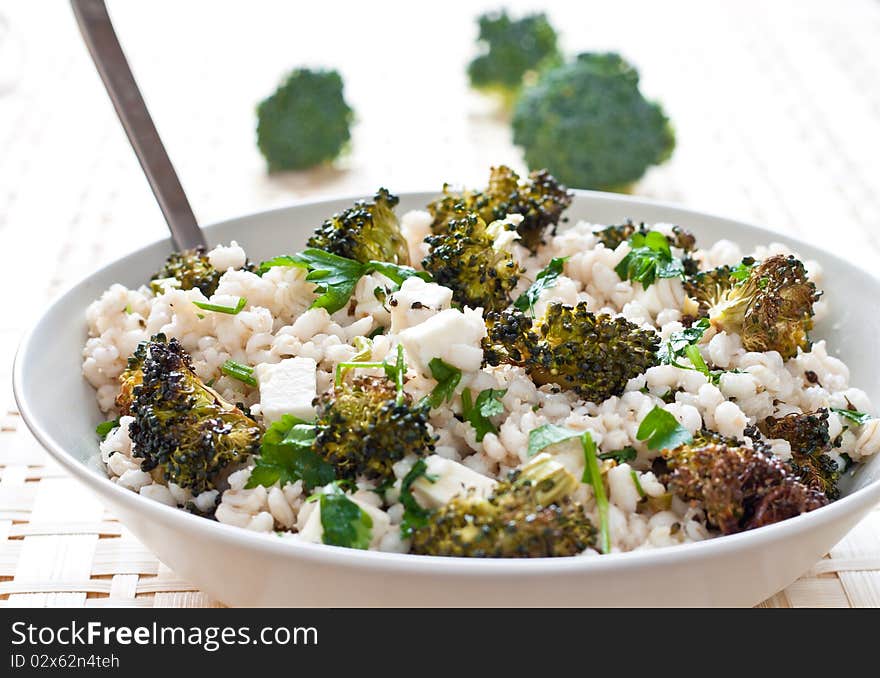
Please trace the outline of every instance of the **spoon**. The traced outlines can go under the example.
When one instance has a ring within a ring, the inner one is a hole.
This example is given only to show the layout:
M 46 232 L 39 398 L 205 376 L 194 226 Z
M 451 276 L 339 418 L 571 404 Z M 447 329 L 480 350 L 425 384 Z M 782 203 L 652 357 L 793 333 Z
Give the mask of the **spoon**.
M 114 31 L 104 0 L 71 0 L 72 7 L 85 42 L 111 100 L 166 220 L 174 243 L 178 251 L 206 245 L 206 241 L 145 104 Z

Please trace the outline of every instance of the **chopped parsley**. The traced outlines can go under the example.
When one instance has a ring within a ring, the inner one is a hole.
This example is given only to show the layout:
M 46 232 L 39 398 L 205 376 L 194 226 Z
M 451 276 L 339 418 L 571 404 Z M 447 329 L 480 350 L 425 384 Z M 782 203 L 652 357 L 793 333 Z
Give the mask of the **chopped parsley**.
M 693 439 L 689 431 L 680 424 L 671 413 L 656 405 L 642 421 L 637 432 L 638 440 L 645 441 L 648 447 L 653 450 L 672 449 L 686 443 L 690 443 Z
M 453 399 L 456 387 L 460 382 L 462 375 L 461 370 L 448 364 L 439 358 L 433 358 L 428 365 L 432 376 L 437 382 L 437 384 L 430 394 L 426 397 L 426 402 L 430 403 L 431 408 L 437 408 L 444 402 L 448 402 Z
M 317 433 L 317 426 L 289 414 L 283 416 L 269 426 L 262 438 L 260 454 L 257 458 L 246 487 L 253 488 L 261 485 L 269 487 L 280 481 L 281 486 L 301 479 L 306 488 L 321 487 L 336 480 L 334 468 L 315 452 L 313 448 Z
M 601 460 L 606 460 L 610 459 L 620 463 L 631 461 L 637 457 L 637 451 L 632 446 L 627 446 L 623 448 L 609 452 L 599 454 L 598 457 Z
M 503 406 L 501 399 L 506 393 L 506 389 L 493 389 L 489 388 L 480 392 L 474 402 L 469 389 L 464 389 L 461 395 L 462 401 L 462 417 L 469 422 L 476 432 L 476 441 L 481 442 L 487 433 L 497 433 L 498 430 L 489 418 L 503 412 Z
M 534 315 L 534 306 L 543 291 L 551 288 L 556 285 L 558 277 L 563 273 L 564 265 L 568 257 L 553 258 L 545 268 L 539 272 L 535 280 L 514 302 L 514 306 L 518 309 L 524 312 L 528 310 Z
M 356 360 L 337 363 L 334 382 L 338 387 L 341 383 L 347 370 L 356 368 L 367 369 L 383 369 L 387 378 L 395 383 L 396 387 L 398 404 L 402 403 L 404 399 L 403 385 L 407 366 L 404 357 L 403 346 L 398 343 L 395 362 L 383 361 L 360 361 Z
M 404 511 L 400 526 L 402 538 L 408 538 L 414 530 L 427 525 L 430 512 L 418 503 L 412 493 L 411 487 L 418 478 L 424 477 L 430 482 L 435 482 L 436 479 L 427 473 L 427 464 L 423 459 L 419 459 L 402 480 L 399 500 L 404 507 Z
M 308 271 L 306 280 L 315 284 L 318 296 L 312 303 L 311 308 L 324 308 L 331 314 L 345 307 L 351 297 L 360 278 L 372 272 L 380 273 L 399 286 L 405 279 L 416 276 L 428 281 L 432 279 L 429 273 L 409 267 L 386 262 L 371 261 L 366 264 L 314 248 L 308 248 L 295 255 L 285 255 L 273 258 L 261 263 L 258 269 L 259 275 L 263 275 L 272 268 L 278 266 L 299 267 Z
M 724 371 L 710 369 L 701 354 L 697 345 L 710 325 L 708 319 L 702 318 L 691 326 L 679 332 L 672 333 L 669 338 L 662 343 L 657 354 L 660 364 L 668 364 L 681 369 L 689 369 L 697 371 L 705 375 L 708 381 L 716 385 L 720 382 L 720 378 Z M 692 366 L 684 365 L 677 360 L 683 356 L 689 359 Z
M 247 303 L 247 299 L 244 297 L 240 297 L 239 300 L 235 306 L 226 306 L 196 301 L 192 302 L 195 306 L 203 310 L 233 315 L 237 315 L 243 310 Z
M 106 421 L 100 423 L 96 426 L 95 431 L 99 438 L 103 441 L 111 431 L 119 426 L 119 418 Z
M 229 377 L 251 386 L 257 386 L 257 382 L 253 375 L 254 368 L 229 359 L 224 362 L 220 368 L 221 373 Z
M 873 418 L 870 414 L 853 410 L 840 408 L 831 408 L 832 411 L 839 415 L 860 426 L 863 425 Z
M 321 494 L 319 499 L 321 525 L 323 529 L 322 540 L 324 544 L 365 550 L 369 548 L 372 537 L 373 522 L 370 516 L 356 503 L 347 497 L 337 485 L 333 484 L 329 490 Z
M 658 278 L 671 278 L 682 277 L 685 272 L 683 263 L 680 259 L 673 257 L 670 245 L 666 236 L 658 231 L 651 231 L 646 234 L 634 233 L 629 239 L 630 251 L 614 269 L 621 280 L 630 280 L 640 282 L 644 288 L 648 288 Z

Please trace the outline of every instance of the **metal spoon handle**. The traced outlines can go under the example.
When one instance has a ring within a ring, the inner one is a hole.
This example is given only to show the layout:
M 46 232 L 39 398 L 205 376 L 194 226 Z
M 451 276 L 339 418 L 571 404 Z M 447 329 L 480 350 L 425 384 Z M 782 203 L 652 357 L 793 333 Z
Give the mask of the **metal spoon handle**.
M 103 0 L 70 0 L 85 42 L 121 122 L 139 160 L 170 229 L 173 241 L 178 249 L 187 249 L 206 244 L 191 207 L 152 120 L 119 43 Z

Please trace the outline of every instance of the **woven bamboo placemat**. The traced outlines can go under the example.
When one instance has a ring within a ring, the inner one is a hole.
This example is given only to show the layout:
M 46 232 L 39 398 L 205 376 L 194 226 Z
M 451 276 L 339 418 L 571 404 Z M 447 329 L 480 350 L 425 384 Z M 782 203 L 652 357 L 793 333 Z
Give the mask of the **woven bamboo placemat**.
M 447 179 L 478 184 L 491 163 L 521 164 L 506 127 L 487 101 L 469 92 L 462 73 L 473 46 L 472 20 L 481 3 L 449 2 L 428 24 L 419 3 L 322 3 L 304 10 L 291 3 L 252 2 L 245 12 L 239 3 L 183 3 L 168 0 L 151 3 L 109 2 L 123 44 L 200 220 L 206 222 L 315 195 L 371 192 L 381 184 L 398 191 L 439 185 Z M 24 429 L 11 399 L 9 372 L 19 334 L 63 286 L 136 247 L 165 235 L 163 222 L 83 48 L 66 4 L 6 0 L 0 10 L 0 251 L 7 253 L 2 267 L 5 313 L 0 316 L 0 605 L 205 607 L 216 604 L 168 570 L 83 488 L 54 464 Z M 876 265 L 880 249 L 880 132 L 880 3 L 876 0 L 774 2 L 705 0 L 659 3 L 631 1 L 602 4 L 601 13 L 584 3 L 545 3 L 569 50 L 620 49 L 640 67 L 645 91 L 662 99 L 677 128 L 678 144 L 674 160 L 646 175 L 637 193 L 759 223 L 815 242 L 864 266 Z M 267 178 L 253 142 L 253 107 L 286 69 L 302 63 L 339 67 L 358 118 L 351 153 L 335 169 Z M 880 607 L 880 511 L 875 511 L 803 577 L 762 605 L 770 607 Z M 363 22 L 371 22 L 371 49 L 339 50 L 346 42 L 363 47 Z M 514 0 L 505 4 L 515 11 L 535 5 Z

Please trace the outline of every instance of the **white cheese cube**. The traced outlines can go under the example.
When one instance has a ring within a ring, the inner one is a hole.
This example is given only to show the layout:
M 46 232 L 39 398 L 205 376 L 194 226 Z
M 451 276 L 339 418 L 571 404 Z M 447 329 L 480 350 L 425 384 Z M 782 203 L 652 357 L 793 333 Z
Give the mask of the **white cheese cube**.
M 472 372 L 480 369 L 483 357 L 481 341 L 486 335 L 486 329 L 481 310 L 466 308 L 462 311 L 451 309 L 445 310 L 412 327 L 400 332 L 399 338 L 405 349 L 408 358 L 416 364 L 425 376 L 430 376 L 429 362 L 434 358 L 439 358 L 448 364 L 458 368 L 465 372 Z
M 429 478 L 422 476 L 412 483 L 413 494 L 419 504 L 426 508 L 435 509 L 446 504 L 454 497 L 465 493 L 473 488 L 476 496 L 487 497 L 491 494 L 497 483 L 494 479 L 485 476 L 459 463 L 437 455 L 431 455 L 425 459 L 427 468 L 425 473 L 433 479 L 433 483 Z
M 446 309 L 450 309 L 452 298 L 452 289 L 433 283 L 428 283 L 418 277 L 412 277 L 405 280 L 398 291 L 392 294 L 389 299 L 388 304 L 391 310 L 391 332 L 396 333 L 425 321 L 432 316 Z
M 317 362 L 311 358 L 296 357 L 285 359 L 276 364 L 263 363 L 256 366 L 255 373 L 260 392 L 260 406 L 264 421 L 268 425 L 278 420 L 282 415 L 290 414 L 308 421 L 313 420 L 315 415 L 313 404 L 317 392 L 316 375 Z

